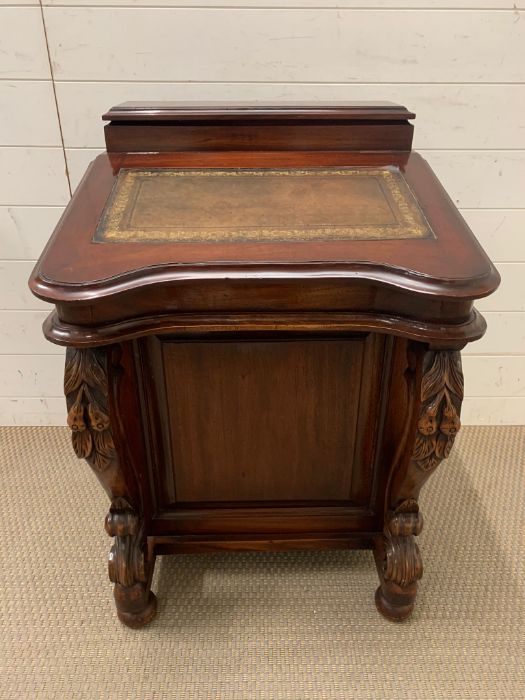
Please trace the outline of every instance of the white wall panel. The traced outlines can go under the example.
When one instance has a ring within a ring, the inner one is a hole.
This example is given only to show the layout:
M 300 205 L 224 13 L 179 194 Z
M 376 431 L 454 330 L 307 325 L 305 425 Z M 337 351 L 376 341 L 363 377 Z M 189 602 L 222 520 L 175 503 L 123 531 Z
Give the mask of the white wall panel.
M 524 357 L 518 356 L 505 356 L 481 355 L 479 356 L 464 356 L 463 361 L 463 368 L 465 380 L 465 394 L 470 397 L 525 397 Z
M 46 311 L 26 311 L 0 310 L 0 353 L 7 355 L 23 355 L 44 354 L 53 355 L 62 353 L 63 349 L 45 339 L 42 332 L 42 324 L 48 314 Z
M 520 8 L 525 8 L 524 0 L 470 0 L 321 0 L 90 0 L 89 6 L 127 6 L 185 7 L 214 8 L 212 7 L 235 8 L 311 8 L 321 10 L 333 9 L 372 8 L 398 9 L 415 8 L 443 8 L 450 9 L 467 8 L 478 9 L 482 8 L 497 9 L 506 9 L 515 12 Z M 78 6 L 87 5 L 86 0 L 43 0 L 43 6 L 59 5 Z
M 61 141 L 52 82 L 48 81 L 0 81 L 0 142 L 0 146 L 61 146 Z
M 60 355 L 0 355 L 0 396 L 13 397 L 60 397 L 63 393 L 64 356 Z
M 0 260 L 34 260 L 40 255 L 63 211 L 62 207 L 29 206 L 25 207 L 11 206 L 0 206 Z
M 416 112 L 414 148 L 504 149 L 509 148 L 525 148 L 525 120 L 516 118 L 516 114 L 525 112 L 525 85 L 380 85 L 273 83 L 175 83 L 69 82 L 57 82 L 56 87 L 61 116 L 65 145 L 69 147 L 104 147 L 104 137 L 100 117 L 109 107 L 127 100 L 211 100 L 282 101 L 293 100 L 317 103 L 333 100 L 387 100 L 403 104 Z
M 505 262 L 525 262 L 525 209 L 518 210 L 500 209 L 491 210 L 481 209 L 462 209 L 462 214 L 491 259 L 496 263 Z
M 525 424 L 525 119 L 525 16 L 525 0 L 423 0 L 131 0 L 43 0 L 54 74 L 51 78 L 40 8 L 36 0 L 0 0 L 0 354 L 0 404 L 0 424 L 65 424 L 65 404 L 62 394 L 63 349 L 44 340 L 40 327 L 48 311 L 27 290 L 27 278 L 69 198 L 62 143 L 53 91 L 55 87 L 67 159 L 74 185 L 78 182 L 90 161 L 104 148 L 101 114 L 114 104 L 130 99 L 232 100 L 271 101 L 388 100 L 402 103 L 417 113 L 414 143 L 434 169 L 503 276 L 499 292 L 477 304 L 489 323 L 486 337 L 464 350 L 466 396 L 461 417 L 465 424 Z
M 525 42 L 525 24 L 512 12 L 476 11 L 403 11 L 359 10 L 344 12 L 336 10 L 214 10 L 154 8 L 138 8 L 46 7 L 45 15 L 49 45 L 55 76 L 58 80 L 231 81 L 296 81 L 373 82 L 521 82 L 525 80 L 525 65 L 521 59 Z
M 525 312 L 484 312 L 483 315 L 487 321 L 488 327 L 486 334 L 479 340 L 474 343 L 467 345 L 463 351 L 464 355 L 482 355 L 486 354 L 499 355 L 517 355 L 524 356 L 525 344 Z
M 65 168 L 64 156 L 61 148 L 37 148 L 5 147 L 0 149 L 0 205 L 59 205 L 66 204 L 69 199 L 69 193 Z
M 0 309 L 21 310 L 36 310 L 45 309 L 51 312 L 52 306 L 38 299 L 30 292 L 27 282 L 34 266 L 34 261 L 0 261 Z
M 503 151 L 422 151 L 421 153 L 427 160 L 458 207 L 473 208 L 522 208 L 524 204 L 525 180 L 525 150 Z
M 14 426 L 21 425 L 34 425 L 43 426 L 54 425 L 61 426 L 65 425 L 66 409 L 65 398 L 52 398 L 40 397 L 30 398 L 8 397 L 0 397 L 0 425 Z
M 74 191 L 78 185 L 91 161 L 93 161 L 104 149 L 66 149 L 66 156 L 68 165 L 68 169 L 72 190 Z
M 43 79 L 51 77 L 48 57 L 42 23 L 40 7 L 16 7 L 0 6 L 0 78 L 14 79 L 23 78 Z
M 497 266 L 501 277 L 501 284 L 498 290 L 491 296 L 476 302 L 476 306 L 481 312 L 490 311 L 525 311 L 525 263 L 502 263 Z
M 467 398 L 463 402 L 461 417 L 462 425 L 525 425 L 525 398 L 497 398 L 493 397 L 487 398 Z

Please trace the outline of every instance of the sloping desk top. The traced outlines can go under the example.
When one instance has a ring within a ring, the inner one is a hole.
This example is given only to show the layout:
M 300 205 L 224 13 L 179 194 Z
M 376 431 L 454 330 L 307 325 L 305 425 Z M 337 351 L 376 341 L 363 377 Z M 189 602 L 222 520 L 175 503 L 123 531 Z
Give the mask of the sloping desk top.
M 433 236 L 431 229 L 399 170 L 390 167 L 374 168 L 273 168 L 185 169 L 173 168 L 121 169 L 93 239 L 101 243 L 219 243 L 276 242 L 287 243 L 317 241 L 419 238 Z M 206 249 L 201 248 L 199 258 L 205 261 Z
M 60 319 L 85 324 L 98 318 L 102 322 L 118 320 L 128 293 L 128 306 L 146 298 L 143 314 L 177 311 L 276 310 L 382 310 L 411 317 L 408 306 L 419 306 L 414 313 L 423 321 L 467 319 L 473 300 L 491 293 L 498 284 L 499 276 L 426 162 L 413 151 L 373 151 L 340 150 L 338 131 L 331 150 L 264 150 L 259 144 L 251 151 L 244 143 L 198 151 L 134 152 L 129 150 L 129 132 L 139 139 L 154 138 L 158 148 L 171 148 L 166 143 L 183 118 L 203 149 L 195 108 L 150 110 L 154 126 L 130 119 L 124 105 L 114 111 L 122 121 L 122 132 L 106 132 L 115 149 L 122 147 L 98 157 L 88 169 L 31 278 L 31 288 L 39 297 L 56 304 Z M 360 129 L 381 128 L 371 139 L 393 128 L 409 128 L 410 113 L 402 108 L 339 108 L 334 130 L 343 124 L 351 142 L 357 122 Z M 220 118 L 221 142 L 246 124 L 246 118 L 228 127 L 231 111 L 213 110 Z M 281 127 L 273 112 L 264 138 L 280 139 L 290 120 L 289 110 Z M 319 134 L 298 108 L 300 127 L 318 144 Z M 369 285 L 368 297 L 357 304 L 356 289 Z M 331 125 L 323 120 L 324 148 Z M 263 109 L 254 111 L 257 123 L 266 116 Z M 370 118 L 370 109 L 378 119 L 386 112 L 383 125 Z M 301 303 L 297 298 L 298 288 L 308 290 Z M 268 292 L 268 285 L 279 283 L 280 291 Z M 259 130 L 242 138 L 261 138 Z M 110 312 L 108 299 L 113 298 L 117 306 Z M 178 298 L 174 288 L 187 290 Z M 187 288 L 194 284 L 191 301 Z M 96 308 L 106 304 L 100 316 Z

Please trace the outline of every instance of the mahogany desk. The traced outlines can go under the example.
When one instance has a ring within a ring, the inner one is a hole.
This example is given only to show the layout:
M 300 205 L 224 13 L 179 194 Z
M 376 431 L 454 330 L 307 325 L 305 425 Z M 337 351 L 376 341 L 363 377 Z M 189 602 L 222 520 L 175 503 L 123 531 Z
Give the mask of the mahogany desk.
M 369 548 L 374 551 L 380 581 L 375 604 L 387 618 L 403 619 L 411 613 L 423 567 L 416 539 L 423 525 L 417 499 L 423 483 L 449 453 L 458 430 L 463 388 L 460 349 L 484 334 L 485 324 L 472 302 L 495 291 L 500 278 L 426 162 L 411 150 L 414 114 L 392 103 L 275 107 L 271 106 L 125 103 L 104 115 L 107 149 L 90 166 L 30 278 L 31 291 L 56 307 L 43 326 L 48 340 L 66 346 L 65 391 L 74 451 L 89 462 L 112 501 L 104 526 L 114 540 L 108 562 L 119 618 L 132 628 L 152 620 L 157 605 L 150 584 L 156 554 L 250 549 Z

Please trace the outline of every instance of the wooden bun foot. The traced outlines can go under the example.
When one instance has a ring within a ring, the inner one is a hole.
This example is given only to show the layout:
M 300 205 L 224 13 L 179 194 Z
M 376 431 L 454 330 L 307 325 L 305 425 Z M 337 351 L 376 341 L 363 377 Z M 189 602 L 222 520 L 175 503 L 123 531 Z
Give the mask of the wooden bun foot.
M 157 609 L 157 600 L 153 592 L 146 590 L 143 584 L 139 583 L 129 587 L 116 584 L 114 592 L 118 618 L 122 623 L 131 628 L 140 628 L 146 625 L 155 617 Z
M 388 599 L 385 595 L 381 586 L 379 586 L 376 591 L 375 596 L 375 603 L 378 610 L 384 617 L 392 621 L 399 622 L 407 619 L 412 614 L 414 607 L 414 602 L 395 602 Z
M 117 610 L 117 614 L 120 621 L 128 627 L 136 629 L 140 628 L 146 625 L 155 617 L 157 610 L 157 600 L 155 595 L 150 590 L 148 601 L 146 606 L 143 611 L 133 613 Z

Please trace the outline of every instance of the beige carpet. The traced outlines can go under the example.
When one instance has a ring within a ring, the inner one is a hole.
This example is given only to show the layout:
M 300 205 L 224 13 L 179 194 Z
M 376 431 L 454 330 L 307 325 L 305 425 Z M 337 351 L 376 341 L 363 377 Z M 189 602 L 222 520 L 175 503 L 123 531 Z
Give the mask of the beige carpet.
M 135 632 L 120 625 L 115 617 L 105 561 L 110 541 L 102 529 L 107 500 L 88 467 L 73 456 L 66 428 L 0 428 L 1 494 L 0 498 L 1 574 L 0 698 L 153 699 L 290 700 L 383 699 L 424 700 L 525 698 L 525 561 L 524 530 L 525 496 L 525 428 L 463 428 L 453 455 L 430 480 L 421 501 L 427 524 L 419 539 L 426 568 L 414 617 L 405 624 L 390 623 L 379 616 L 373 603 L 376 575 L 371 552 L 189 555 L 159 559 L 154 586 L 159 598 L 159 616 L 149 627 Z

